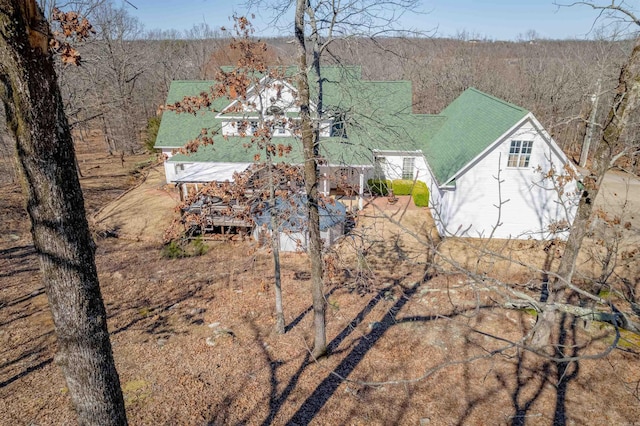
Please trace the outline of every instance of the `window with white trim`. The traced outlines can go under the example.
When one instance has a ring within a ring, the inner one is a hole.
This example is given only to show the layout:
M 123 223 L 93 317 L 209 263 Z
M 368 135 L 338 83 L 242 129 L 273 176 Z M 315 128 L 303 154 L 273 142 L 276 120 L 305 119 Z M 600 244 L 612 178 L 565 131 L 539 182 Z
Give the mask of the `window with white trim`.
M 403 159 L 402 178 L 403 179 L 413 180 L 414 178 L 415 158 L 413 157 L 404 157 Z
M 528 167 L 531 155 L 533 141 L 512 140 L 511 142 L 508 160 L 507 167 L 521 168 Z

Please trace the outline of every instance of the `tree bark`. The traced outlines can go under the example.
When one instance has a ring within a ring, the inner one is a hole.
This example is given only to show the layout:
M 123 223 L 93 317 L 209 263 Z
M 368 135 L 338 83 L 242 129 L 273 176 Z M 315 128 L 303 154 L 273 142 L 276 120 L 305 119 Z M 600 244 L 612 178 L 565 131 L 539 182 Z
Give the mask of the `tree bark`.
M 549 289 L 548 304 L 565 303 L 566 284 L 571 282 L 575 269 L 576 261 L 583 241 L 588 229 L 596 198 L 606 173 L 612 165 L 613 158 L 623 150 L 621 139 L 626 129 L 631 125 L 632 117 L 640 112 L 640 38 L 638 38 L 629 59 L 621 71 L 615 97 L 604 128 L 602 138 L 596 150 L 590 175 L 585 177 L 583 181 L 584 186 L 576 214 L 557 273 L 557 277 Z M 553 327 L 557 320 L 557 310 L 547 310 L 540 315 L 531 342 L 534 347 L 541 348 L 549 344 Z
M 83 197 L 75 164 L 75 155 L 71 134 L 64 111 L 52 59 L 48 49 L 49 27 L 34 0 L 0 0 L 0 90 L 7 117 L 7 122 L 16 139 L 17 156 L 23 176 L 23 184 L 27 197 L 27 208 L 32 224 L 31 232 L 38 256 L 57 336 L 56 363 L 62 368 L 79 423 L 85 425 L 122 425 L 127 423 L 122 393 L 107 330 L 107 318 L 100 291 L 94 257 L 95 248 L 86 220 Z
M 272 233 L 272 252 L 274 264 L 274 276 L 275 298 L 276 321 L 275 330 L 277 334 L 285 334 L 285 319 L 283 309 L 281 274 L 280 253 L 280 228 L 277 217 L 275 186 L 273 175 L 273 163 L 269 152 L 267 152 L 267 165 L 269 169 L 268 175 L 270 196 L 269 196 L 271 225 Z
M 326 304 L 323 287 L 322 242 L 320 234 L 318 203 L 318 137 L 313 131 L 310 112 L 310 96 L 307 69 L 304 18 L 307 0 L 297 0 L 295 16 L 295 36 L 298 43 L 298 65 L 299 69 L 298 86 L 304 158 L 304 176 L 307 199 L 309 239 L 309 246 L 308 251 L 311 263 L 312 289 L 312 294 L 314 317 L 314 347 L 311 355 L 317 358 L 327 355 L 326 330 Z

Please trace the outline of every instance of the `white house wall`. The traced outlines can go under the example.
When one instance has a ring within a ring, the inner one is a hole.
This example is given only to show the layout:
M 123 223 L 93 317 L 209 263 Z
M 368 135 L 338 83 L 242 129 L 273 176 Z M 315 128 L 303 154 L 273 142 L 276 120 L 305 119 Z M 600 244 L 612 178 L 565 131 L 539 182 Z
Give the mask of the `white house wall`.
M 164 168 L 166 180 L 166 183 L 175 183 L 175 180 L 180 171 L 181 168 L 187 167 L 192 163 L 178 163 L 168 162 L 167 160 L 173 156 L 173 148 L 163 148 L 162 153 L 165 159 L 164 164 Z M 178 164 L 182 164 L 185 166 L 178 166 Z
M 250 93 L 246 101 L 235 101 L 228 107 L 229 111 L 218 117 L 223 119 L 221 131 L 224 136 L 239 136 L 238 123 L 245 121 L 250 122 L 258 120 L 254 117 L 250 118 L 251 115 L 255 116 L 256 111 L 261 111 L 261 115 L 267 120 L 274 119 L 273 114 L 269 112 L 269 108 L 275 106 L 279 107 L 284 113 L 296 113 L 300 110 L 296 103 L 295 91 L 289 84 L 279 81 L 273 81 L 265 87 L 261 83 L 251 89 Z M 273 137 L 287 137 L 294 136 L 288 125 L 283 125 L 282 132 L 278 127 L 274 128 Z M 249 135 L 253 134 L 250 125 L 244 130 L 244 134 Z M 233 111 L 239 104 L 241 111 Z M 256 88 L 260 90 L 256 94 Z
M 280 232 L 279 237 L 279 247 L 281 252 L 303 252 L 308 250 L 308 232 Z M 320 232 L 321 238 L 325 247 L 329 247 L 339 238 L 344 234 L 343 224 L 339 223 L 330 228 Z M 271 239 L 271 230 L 256 226 L 252 233 L 254 240 L 259 241 L 267 241 Z
M 287 83 L 279 82 L 274 81 L 266 87 L 261 87 L 261 93 L 259 94 L 255 93 L 249 97 L 247 101 L 243 105 L 243 109 L 248 112 L 257 110 L 256 109 L 247 105 L 255 105 L 259 110 L 262 105 L 262 112 L 265 116 L 269 115 L 267 112 L 267 108 L 273 105 L 280 107 L 285 111 L 297 111 L 296 100 L 294 92 Z M 276 89 L 277 84 L 282 86 L 280 91 Z
M 376 158 L 385 158 L 384 164 L 380 164 L 381 171 L 383 175 L 381 178 L 392 180 L 403 178 L 403 158 L 414 158 L 414 174 L 413 179 L 415 179 L 427 182 L 427 176 L 430 175 L 424 156 L 419 152 L 404 152 L 378 151 L 376 154 Z
M 549 237 L 548 226 L 559 218 L 567 218 L 567 213 L 550 180 L 542 181 L 542 174 L 535 169 L 539 166 L 545 171 L 549 170 L 553 161 L 556 170 L 561 171 L 565 161 L 552 147 L 555 143 L 549 144 L 536 128 L 531 120 L 527 120 L 518 128 L 500 140 L 500 143 L 460 174 L 455 181 L 455 189 L 441 192 L 442 198 L 436 207 L 446 229 L 442 229 L 445 235 L 458 235 L 472 237 L 482 236 L 487 237 L 493 233 L 494 238 L 516 238 L 521 239 L 532 238 L 543 239 Z M 507 167 L 511 140 L 533 140 L 529 166 L 521 168 Z M 575 206 L 569 208 L 568 221 L 572 222 Z M 572 183 L 570 190 L 574 190 L 576 184 Z

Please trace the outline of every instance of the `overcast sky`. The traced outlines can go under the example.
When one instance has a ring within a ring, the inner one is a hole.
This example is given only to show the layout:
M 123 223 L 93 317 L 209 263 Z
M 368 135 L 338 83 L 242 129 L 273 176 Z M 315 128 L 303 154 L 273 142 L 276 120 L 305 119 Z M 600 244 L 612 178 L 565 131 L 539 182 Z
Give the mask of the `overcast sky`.
M 584 6 L 564 7 L 559 8 L 550 0 L 423 0 L 421 8 L 424 13 L 404 16 L 401 22 L 403 28 L 420 30 L 439 37 L 452 37 L 464 31 L 473 38 L 486 38 L 492 40 L 516 40 L 530 30 L 534 30 L 543 38 L 558 39 L 575 38 L 582 39 L 594 35 L 589 33 L 597 14 L 593 9 Z M 236 13 L 244 16 L 247 11 L 242 2 L 219 0 L 129 0 L 137 9 L 125 4 L 131 14 L 135 16 L 143 23 L 146 30 L 161 29 L 165 30 L 172 29 L 183 31 L 190 28 L 195 24 L 206 23 L 213 29 L 230 25 L 229 17 Z M 271 11 L 255 11 L 258 16 L 253 21 L 258 36 L 292 35 L 292 19 L 286 20 L 291 23 L 287 28 L 276 29 L 270 23 Z

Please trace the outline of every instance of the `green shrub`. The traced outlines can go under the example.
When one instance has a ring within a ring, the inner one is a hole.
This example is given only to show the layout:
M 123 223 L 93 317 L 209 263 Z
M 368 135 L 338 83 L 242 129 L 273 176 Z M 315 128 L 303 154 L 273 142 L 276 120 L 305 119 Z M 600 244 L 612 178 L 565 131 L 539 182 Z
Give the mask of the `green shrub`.
M 392 187 L 394 195 L 398 196 L 401 195 L 410 195 L 412 188 L 414 184 L 413 180 L 406 180 L 398 179 L 392 181 Z
M 373 194 L 378 195 L 386 196 L 389 192 L 389 188 L 391 185 L 391 181 L 382 179 L 368 179 L 367 183 L 370 190 Z
M 192 250 L 193 248 L 192 255 L 195 256 L 199 256 L 203 255 L 208 251 L 208 247 L 204 242 L 201 236 L 199 236 L 191 242 Z
M 419 207 L 428 207 L 429 201 L 429 191 L 426 183 L 421 181 L 417 181 L 413 188 L 412 195 L 415 205 Z
M 421 181 L 404 180 L 399 179 L 397 180 L 393 180 L 392 185 L 394 195 L 411 195 L 416 206 L 423 207 L 428 206 L 429 198 L 429 191 L 425 182 Z
M 161 120 L 161 116 L 154 116 L 149 118 L 147 122 L 146 135 L 144 141 L 144 145 L 145 149 L 149 152 L 155 152 L 154 147 L 158 132 Z
M 186 257 L 186 253 L 180 243 L 176 241 L 172 241 L 163 247 L 162 254 L 163 258 L 174 259 Z
M 194 239 L 189 241 L 187 240 L 174 240 L 164 246 L 162 251 L 162 255 L 164 258 L 173 259 L 198 256 L 204 255 L 208 250 L 209 247 L 205 244 L 201 236 L 199 236 Z

